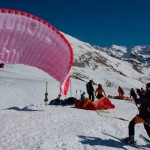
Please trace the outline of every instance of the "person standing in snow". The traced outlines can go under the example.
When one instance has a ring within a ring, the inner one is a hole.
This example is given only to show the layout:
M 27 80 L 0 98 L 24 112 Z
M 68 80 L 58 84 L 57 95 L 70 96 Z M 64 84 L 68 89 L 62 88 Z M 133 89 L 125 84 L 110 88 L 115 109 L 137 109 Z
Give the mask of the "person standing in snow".
M 135 124 L 142 123 L 144 124 L 144 127 L 149 137 L 150 137 L 150 83 L 147 83 L 146 86 L 146 91 L 145 95 L 140 94 L 139 96 L 141 97 L 137 98 L 137 96 L 134 90 L 132 89 L 131 88 L 130 95 L 132 97 L 135 102 L 137 106 L 140 105 L 138 108 L 139 110 L 139 114 L 134 117 L 130 122 L 128 127 L 129 129 L 129 137 L 128 137 L 124 139 L 123 140 L 128 143 L 133 144 L 135 142 L 134 139 L 135 129 L 134 131 L 135 125 Z
M 97 98 L 99 99 L 105 96 L 106 98 L 106 94 L 101 84 L 98 84 L 98 86 L 95 92 L 96 99 Z M 104 95 L 103 96 L 103 94 L 104 94 Z
M 93 81 L 91 79 L 86 85 L 87 92 L 89 96 L 89 99 L 93 101 L 94 103 L 94 94 Z

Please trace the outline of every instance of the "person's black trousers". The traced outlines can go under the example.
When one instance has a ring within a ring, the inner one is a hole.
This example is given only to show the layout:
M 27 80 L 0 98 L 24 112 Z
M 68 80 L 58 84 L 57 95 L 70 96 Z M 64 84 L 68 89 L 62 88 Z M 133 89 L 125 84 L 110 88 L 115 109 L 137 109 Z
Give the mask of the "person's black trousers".
M 129 129 L 129 136 L 134 136 L 135 132 L 135 124 L 137 124 L 136 119 L 137 116 L 133 118 L 130 122 L 128 127 Z M 144 127 L 149 137 L 150 137 L 150 125 L 143 123 L 144 125 Z

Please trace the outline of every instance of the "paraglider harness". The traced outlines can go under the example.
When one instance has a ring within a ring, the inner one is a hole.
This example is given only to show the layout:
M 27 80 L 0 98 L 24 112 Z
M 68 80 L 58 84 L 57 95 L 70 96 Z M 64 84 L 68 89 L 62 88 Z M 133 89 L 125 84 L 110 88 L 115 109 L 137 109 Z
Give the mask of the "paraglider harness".
M 138 94 L 139 98 L 142 98 L 143 96 L 140 90 L 141 89 L 136 89 L 138 90 L 135 92 L 133 88 L 130 90 L 130 98 L 131 96 L 134 101 L 139 111 L 138 115 L 146 121 L 146 123 L 150 125 L 150 101 L 147 105 L 147 103 L 145 104 L 140 103 L 142 104 L 140 104 L 139 105 L 137 96 Z M 136 95 L 136 92 L 138 92 L 137 93 Z

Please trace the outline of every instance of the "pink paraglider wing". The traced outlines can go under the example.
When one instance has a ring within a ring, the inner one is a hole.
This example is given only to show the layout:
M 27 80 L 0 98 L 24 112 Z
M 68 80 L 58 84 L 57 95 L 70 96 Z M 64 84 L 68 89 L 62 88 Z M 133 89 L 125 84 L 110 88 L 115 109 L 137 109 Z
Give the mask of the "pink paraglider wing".
M 24 64 L 36 67 L 41 69 L 46 72 L 60 82 L 61 86 L 63 85 L 67 78 L 73 62 L 73 51 L 67 39 L 55 28 L 51 25 L 41 19 L 37 17 L 21 11 L 5 9 L 0 9 L 0 61 L 4 63 L 15 64 Z M 64 90 L 65 96 L 68 92 Z M 67 90 L 69 89 L 65 87 Z

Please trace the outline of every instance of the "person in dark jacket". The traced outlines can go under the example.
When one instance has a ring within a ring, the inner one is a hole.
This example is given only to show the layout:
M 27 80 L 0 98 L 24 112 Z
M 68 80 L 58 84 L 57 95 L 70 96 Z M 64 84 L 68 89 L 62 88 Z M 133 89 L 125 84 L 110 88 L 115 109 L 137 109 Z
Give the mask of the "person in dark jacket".
M 137 106 L 140 105 L 138 108 L 139 110 L 139 114 L 134 117 L 130 122 L 128 127 L 129 129 L 129 137 L 128 137 L 123 140 L 127 142 L 128 143 L 132 143 L 130 144 L 134 143 L 134 136 L 135 132 L 134 127 L 135 129 L 135 124 L 142 123 L 144 124 L 144 127 L 149 137 L 150 137 L 150 83 L 147 83 L 146 86 L 146 92 L 143 96 L 140 92 L 139 94 L 139 90 L 137 90 L 138 92 L 139 98 L 137 98 L 137 96 L 134 90 L 132 89 L 131 88 L 130 95 L 132 97 L 135 102 Z
M 87 92 L 89 96 L 89 99 L 93 101 L 94 101 L 94 94 L 93 81 L 91 79 L 86 85 Z

